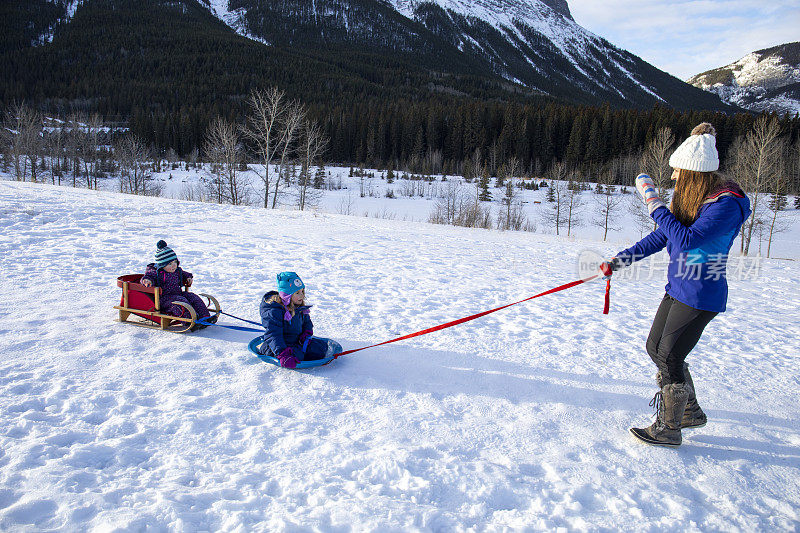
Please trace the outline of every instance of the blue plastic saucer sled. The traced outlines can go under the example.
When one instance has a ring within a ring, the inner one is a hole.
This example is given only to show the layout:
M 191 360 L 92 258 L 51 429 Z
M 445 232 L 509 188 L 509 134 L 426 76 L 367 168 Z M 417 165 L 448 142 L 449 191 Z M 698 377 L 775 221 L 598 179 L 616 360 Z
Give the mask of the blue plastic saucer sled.
M 343 348 L 340 344 L 330 339 L 318 338 L 322 340 L 326 341 L 328 345 L 328 349 L 325 357 L 317 360 L 301 361 L 298 363 L 295 369 L 301 369 L 314 367 L 324 365 L 330 362 L 334 359 L 334 355 L 342 352 Z M 277 358 L 269 354 L 261 354 L 258 349 L 263 340 L 261 336 L 259 336 L 250 341 L 248 345 L 248 350 L 265 362 L 275 365 L 280 367 L 280 363 Z

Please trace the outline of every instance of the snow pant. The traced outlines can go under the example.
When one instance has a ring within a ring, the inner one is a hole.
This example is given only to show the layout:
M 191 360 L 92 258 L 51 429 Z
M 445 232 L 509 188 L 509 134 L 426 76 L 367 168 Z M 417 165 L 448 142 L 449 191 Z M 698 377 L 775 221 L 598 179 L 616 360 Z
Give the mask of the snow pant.
M 323 359 L 341 351 L 341 346 L 336 342 L 326 338 L 314 337 L 310 337 L 306 342 L 304 347 L 298 344 L 292 344 L 287 346 L 291 347 L 296 358 L 301 361 L 307 361 Z M 277 358 L 277 354 L 273 354 L 266 341 L 260 345 L 259 349 L 260 353 L 271 355 Z
M 323 359 L 327 356 L 328 348 L 328 344 L 327 339 L 314 337 L 310 337 L 304 344 L 303 358 L 301 359 L 306 361 Z
M 663 385 L 674 383 L 685 383 L 684 362 L 687 356 L 695 346 L 707 325 L 718 313 L 696 309 L 680 302 L 666 294 L 659 307 L 653 322 L 646 344 L 648 354 L 658 368 L 662 375 Z
M 198 319 L 211 316 L 203 300 L 196 294 L 189 292 L 183 292 L 180 294 L 175 294 L 165 295 L 161 297 L 160 304 L 162 312 L 174 316 L 180 317 L 186 314 L 188 319 L 188 311 L 179 305 L 173 303 L 177 301 L 189 304 L 195 310 Z

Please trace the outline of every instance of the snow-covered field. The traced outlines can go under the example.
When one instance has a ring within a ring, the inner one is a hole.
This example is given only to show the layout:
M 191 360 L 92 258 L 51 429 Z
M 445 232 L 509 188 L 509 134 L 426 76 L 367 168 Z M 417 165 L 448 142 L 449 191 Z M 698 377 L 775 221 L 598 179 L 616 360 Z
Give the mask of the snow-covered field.
M 330 166 L 325 168 L 325 181 L 337 188 L 320 192 L 312 191 L 308 195 L 316 194 L 321 196 L 308 209 L 312 211 L 405 221 L 427 222 L 439 199 L 454 185 L 466 198 L 473 199 L 476 193 L 476 183 L 466 183 L 461 176 L 433 176 L 432 182 L 406 180 L 407 174 L 396 171 L 397 179 L 392 183 L 387 183 L 385 171 L 367 170 L 367 177 L 350 176 L 350 168 Z M 631 213 L 631 203 L 636 211 L 645 211 L 633 186 L 628 186 L 628 195 L 621 195 L 617 186 L 615 195 L 622 198 L 616 208 L 606 242 L 615 252 L 640 239 L 643 234 Z M 157 183 L 163 197 L 178 199 L 198 198 L 210 176 L 206 169 L 189 168 L 188 170 L 165 170 L 153 174 L 153 183 Z M 800 260 L 800 212 L 794 208 L 794 200 L 790 196 L 788 208 L 782 212 L 777 226 L 783 229 L 775 233 L 771 253 L 772 257 Z M 593 190 L 581 193 L 580 205 L 576 207 L 576 221 L 569 238 L 585 246 L 591 246 L 603 238 L 603 228 L 594 224 L 599 206 Z M 545 220 L 545 213 L 552 211 L 553 205 L 547 201 L 547 188 L 534 191 L 519 189 L 515 192 L 526 216 L 536 233 L 555 234 L 555 228 Z M 255 170 L 256 165 L 250 165 L 249 170 L 240 174 L 243 187 L 250 202 L 255 205 L 263 205 L 263 184 Z M 767 223 L 759 226 L 761 231 L 753 231 L 751 251 L 766 256 L 770 212 L 766 208 L 768 197 L 761 195 L 759 214 Z M 480 203 L 483 207 L 491 210 L 494 223 L 497 213 L 504 210 L 503 197 L 506 189 L 496 187 L 492 178 L 490 192 L 493 201 Z M 278 204 L 285 209 L 297 209 L 297 192 L 282 186 Z M 112 191 L 118 189 L 117 179 L 109 179 L 101 186 Z M 559 231 L 563 236 L 567 230 L 564 225 Z M 386 192 L 391 192 L 394 197 L 389 199 Z M 276 166 L 271 176 L 278 175 Z
M 348 350 L 514 301 L 577 278 L 576 257 L 587 248 L 608 256 L 637 235 L 629 228 L 604 245 L 587 233 L 577 240 L 545 234 L 466 229 L 426 224 L 428 206 L 406 221 L 363 217 L 364 204 L 350 217 L 320 210 L 304 212 L 226 206 L 0 181 L 0 531 L 464 531 L 468 530 L 793 531 L 800 529 L 800 306 L 798 261 L 764 260 L 757 279 L 732 279 L 729 311 L 713 321 L 690 359 L 700 401 L 711 419 L 705 428 L 684 431 L 684 443 L 677 451 L 636 443 L 626 428 L 649 423 L 655 371 L 642 346 L 664 287 L 662 279 L 618 280 L 613 287 L 611 315 L 601 316 L 603 284 L 595 282 L 542 298 L 451 329 L 343 357 L 330 366 L 293 372 L 264 364 L 245 350 L 251 334 L 214 327 L 184 336 L 116 323 L 117 275 L 139 271 L 152 259 L 156 240 L 164 237 L 195 277 L 195 291 L 215 294 L 227 312 L 256 320 L 258 301 L 280 270 L 298 270 L 308 287 L 316 333 L 338 339 Z M 799 230 L 782 235 L 787 258 L 796 253 Z M 336 204 L 340 198 L 331 193 L 322 201 Z

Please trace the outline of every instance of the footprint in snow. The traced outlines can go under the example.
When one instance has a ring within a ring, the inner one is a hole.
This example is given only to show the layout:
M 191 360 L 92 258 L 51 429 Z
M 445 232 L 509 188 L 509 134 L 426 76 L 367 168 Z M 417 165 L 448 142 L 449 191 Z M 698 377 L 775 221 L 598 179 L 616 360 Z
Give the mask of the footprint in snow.
M 14 524 L 23 524 L 42 525 L 47 521 L 53 518 L 58 509 L 58 505 L 53 500 L 44 499 L 42 500 L 35 500 L 20 504 L 12 508 L 5 514 L 4 519 L 0 524 L 1 527 L 6 520 Z
M 293 418 L 293 414 L 290 409 L 286 408 L 281 408 L 273 410 L 275 411 L 272 412 L 277 415 L 289 418 Z
M 6 508 L 10 506 L 19 500 L 22 494 L 9 489 L 0 489 L 0 509 Z

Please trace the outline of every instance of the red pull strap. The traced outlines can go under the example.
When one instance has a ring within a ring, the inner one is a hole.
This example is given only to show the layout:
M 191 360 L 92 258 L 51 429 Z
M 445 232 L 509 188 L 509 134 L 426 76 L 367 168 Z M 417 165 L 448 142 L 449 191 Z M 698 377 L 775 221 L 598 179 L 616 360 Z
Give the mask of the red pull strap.
M 379 343 L 364 347 L 345 351 L 338 354 L 334 355 L 334 359 L 339 357 L 375 347 L 408 339 L 446 329 L 487 315 L 530 300 L 572 288 L 590 281 L 596 279 L 598 275 L 591 276 L 591 277 L 570 282 L 548 290 L 522 300 L 493 309 L 475 314 L 436 326 Z M 608 298 L 608 292 L 605 297 Z

